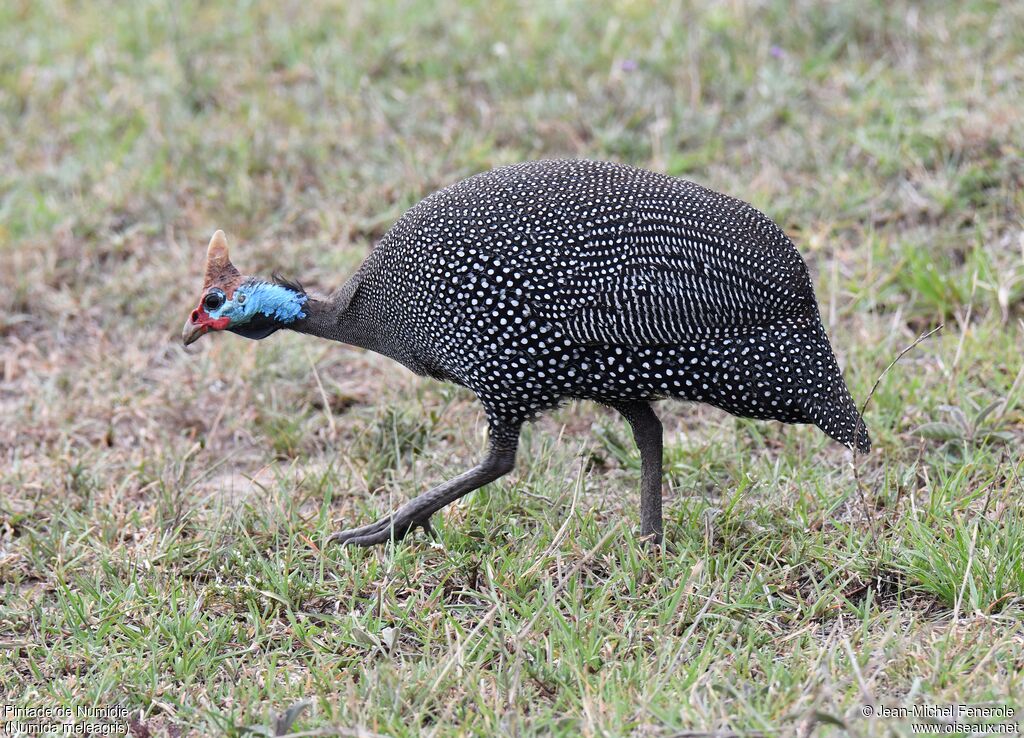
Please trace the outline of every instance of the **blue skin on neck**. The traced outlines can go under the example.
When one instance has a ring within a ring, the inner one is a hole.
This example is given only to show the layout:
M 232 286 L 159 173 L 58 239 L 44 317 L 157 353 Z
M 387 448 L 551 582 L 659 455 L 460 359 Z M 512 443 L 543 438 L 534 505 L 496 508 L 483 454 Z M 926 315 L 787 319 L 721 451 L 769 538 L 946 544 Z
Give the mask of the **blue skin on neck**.
M 229 317 L 230 321 L 229 326 L 241 325 L 248 322 L 259 313 L 285 325 L 307 316 L 303 308 L 308 299 L 306 295 L 279 284 L 256 281 L 241 284 L 234 292 L 231 299 L 227 301 L 217 309 L 209 312 L 211 318 Z

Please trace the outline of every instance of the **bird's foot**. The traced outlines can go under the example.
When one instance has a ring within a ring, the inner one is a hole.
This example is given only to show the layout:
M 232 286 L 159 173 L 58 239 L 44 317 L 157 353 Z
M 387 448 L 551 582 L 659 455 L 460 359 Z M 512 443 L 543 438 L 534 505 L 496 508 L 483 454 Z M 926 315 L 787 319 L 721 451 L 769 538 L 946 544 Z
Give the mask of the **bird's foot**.
M 428 516 L 422 519 L 417 519 L 410 515 L 399 512 L 388 515 L 371 524 L 334 533 L 328 538 L 328 543 L 336 543 L 366 547 L 383 544 L 392 540 L 397 541 L 401 540 L 418 527 L 422 527 L 427 534 L 433 537 L 433 533 Z
M 664 546 L 663 536 L 661 531 L 652 531 L 645 533 L 641 533 L 637 539 L 640 543 L 642 548 L 649 553 L 659 553 L 663 550 Z

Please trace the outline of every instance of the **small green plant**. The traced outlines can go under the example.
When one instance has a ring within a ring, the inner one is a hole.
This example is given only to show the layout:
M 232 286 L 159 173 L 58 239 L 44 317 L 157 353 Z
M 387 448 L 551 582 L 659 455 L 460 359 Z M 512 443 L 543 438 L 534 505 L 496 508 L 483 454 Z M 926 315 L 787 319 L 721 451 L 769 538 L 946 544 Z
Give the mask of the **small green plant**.
M 942 405 L 937 408 L 947 416 L 949 420 L 930 421 L 917 427 L 914 433 L 920 437 L 941 442 L 942 448 L 960 458 L 965 458 L 971 447 L 988 444 L 1005 444 L 1017 442 L 1017 435 L 1002 413 L 1008 405 L 1005 399 L 993 401 L 981 407 L 969 399 L 964 402 L 968 409 L 950 405 Z

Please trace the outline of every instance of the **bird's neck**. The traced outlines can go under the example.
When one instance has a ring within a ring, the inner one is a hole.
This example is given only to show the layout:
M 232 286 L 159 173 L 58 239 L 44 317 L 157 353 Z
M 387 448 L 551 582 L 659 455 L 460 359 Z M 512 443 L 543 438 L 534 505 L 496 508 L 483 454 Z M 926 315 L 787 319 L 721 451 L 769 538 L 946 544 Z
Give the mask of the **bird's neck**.
M 291 330 L 359 347 L 388 357 L 402 364 L 417 374 L 432 374 L 431 370 L 423 364 L 422 358 L 404 350 L 402 346 L 387 329 L 382 327 L 382 316 L 373 317 L 364 313 L 356 295 L 362 276 L 362 268 L 348 282 L 329 296 L 321 296 L 307 293 L 307 300 L 304 306 L 305 317 L 287 326 Z
M 274 282 L 266 282 L 254 280 L 247 285 L 246 297 L 249 301 L 248 305 L 254 313 L 259 313 L 284 327 L 306 316 L 305 304 L 308 300 L 308 296 L 296 286 Z
M 353 310 L 352 301 L 359 283 L 359 273 L 329 296 L 305 293 L 307 299 L 303 307 L 306 316 L 286 326 L 291 330 L 353 345 L 375 351 L 381 352 L 379 342 L 364 317 Z

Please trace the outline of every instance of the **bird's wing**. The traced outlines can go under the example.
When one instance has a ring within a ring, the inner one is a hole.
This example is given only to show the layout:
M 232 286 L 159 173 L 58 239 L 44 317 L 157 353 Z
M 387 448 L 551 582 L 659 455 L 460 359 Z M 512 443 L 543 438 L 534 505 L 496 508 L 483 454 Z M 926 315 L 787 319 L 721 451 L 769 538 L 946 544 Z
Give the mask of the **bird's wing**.
M 774 226 L 764 232 L 746 229 L 734 233 L 714 232 L 694 224 L 647 221 L 640 223 L 634 221 L 608 226 L 560 250 L 556 258 L 559 263 L 546 265 L 547 273 L 558 275 L 538 293 L 542 296 L 532 306 L 542 316 L 558 324 L 569 336 L 582 343 L 632 346 L 678 344 L 710 337 L 742 334 L 790 318 L 814 316 L 816 306 L 807 267 L 790 241 Z

